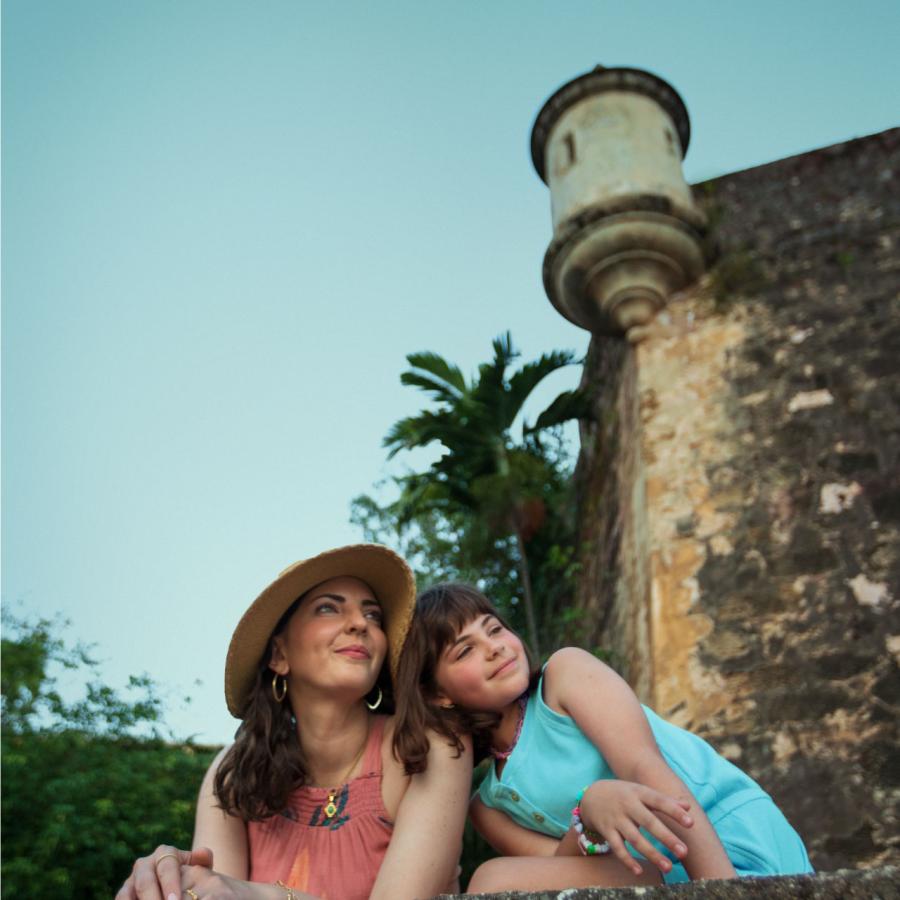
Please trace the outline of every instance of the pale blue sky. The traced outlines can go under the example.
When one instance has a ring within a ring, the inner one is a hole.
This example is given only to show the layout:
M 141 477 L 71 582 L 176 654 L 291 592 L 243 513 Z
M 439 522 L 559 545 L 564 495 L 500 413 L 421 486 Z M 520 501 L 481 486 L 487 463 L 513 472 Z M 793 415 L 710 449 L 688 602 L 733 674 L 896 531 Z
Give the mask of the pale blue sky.
M 693 182 L 897 125 L 899 3 L 891 2 L 485 2 L 227 2 L 223 0 L 5 0 L 2 11 L 3 415 L 3 602 L 21 613 L 68 616 L 71 637 L 96 642 L 111 683 L 148 670 L 171 697 L 169 721 L 178 733 L 225 741 L 235 727 L 222 700 L 222 667 L 229 634 L 243 609 L 284 564 L 360 535 L 348 522 L 350 500 L 387 473 L 380 439 L 393 421 L 420 408 L 420 396 L 398 384 L 406 352 L 432 348 L 472 371 L 500 332 L 509 328 L 527 358 L 552 348 L 586 349 L 588 337 L 555 313 L 543 294 L 539 268 L 550 234 L 549 198 L 528 157 L 532 118 L 551 91 L 597 63 L 648 68 L 668 80 L 685 98 L 694 128 L 685 174 Z M 554 377 L 542 399 L 578 380 L 573 368 Z M 185 692 L 197 698 L 186 711 L 177 700 Z

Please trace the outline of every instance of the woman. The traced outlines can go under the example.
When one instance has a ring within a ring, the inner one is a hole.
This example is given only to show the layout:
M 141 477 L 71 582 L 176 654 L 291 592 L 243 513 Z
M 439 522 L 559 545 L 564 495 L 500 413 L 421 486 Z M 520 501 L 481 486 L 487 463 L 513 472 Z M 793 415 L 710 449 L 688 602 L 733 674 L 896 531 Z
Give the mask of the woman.
M 380 713 L 391 682 L 382 665 L 387 654 L 394 673 L 415 603 L 414 579 L 406 563 L 386 547 L 365 543 L 331 550 L 287 568 L 250 606 L 235 630 L 226 659 L 225 690 L 229 710 L 242 721 L 234 743 L 215 758 L 200 788 L 192 853 L 163 845 L 137 862 L 116 900 L 179 900 L 183 898 L 330 898 L 334 900 L 428 897 L 445 890 L 453 878 L 460 849 L 471 775 L 471 751 L 468 745 L 459 753 L 439 739 L 429 749 L 427 770 L 408 777 L 406 761 L 393 754 L 394 720 Z

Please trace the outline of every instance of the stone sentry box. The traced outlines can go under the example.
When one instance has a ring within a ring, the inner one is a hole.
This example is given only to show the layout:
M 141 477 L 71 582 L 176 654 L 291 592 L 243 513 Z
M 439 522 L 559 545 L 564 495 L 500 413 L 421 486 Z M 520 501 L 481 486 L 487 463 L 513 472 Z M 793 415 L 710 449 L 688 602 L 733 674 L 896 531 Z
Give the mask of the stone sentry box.
M 636 326 L 646 326 L 664 306 L 671 294 L 695 281 L 704 270 L 702 243 L 705 222 L 684 179 L 681 164 L 689 142 L 690 128 L 687 111 L 678 93 L 662 79 L 640 69 L 599 67 L 565 84 L 548 99 L 537 116 L 531 134 L 531 153 L 536 170 L 550 188 L 554 234 L 544 259 L 543 276 L 547 296 L 562 315 L 592 333 L 622 335 Z

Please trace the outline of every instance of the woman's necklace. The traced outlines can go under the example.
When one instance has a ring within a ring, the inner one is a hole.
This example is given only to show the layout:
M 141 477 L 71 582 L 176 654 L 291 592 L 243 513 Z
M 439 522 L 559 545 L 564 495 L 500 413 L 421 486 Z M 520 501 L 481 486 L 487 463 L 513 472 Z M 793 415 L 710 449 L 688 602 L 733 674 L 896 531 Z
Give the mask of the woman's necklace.
M 326 802 L 323 808 L 323 810 L 327 818 L 333 818 L 338 810 L 335 802 L 338 791 L 343 787 L 363 753 L 368 742 L 369 730 L 369 725 L 367 720 L 366 735 L 360 748 L 346 772 L 337 787 L 329 789 Z
M 494 759 L 503 760 L 507 760 L 514 750 L 520 736 L 523 725 L 525 711 L 527 703 L 527 692 L 521 695 L 517 700 L 518 708 L 518 718 L 515 733 L 512 741 L 507 749 L 500 751 L 491 746 L 490 751 Z

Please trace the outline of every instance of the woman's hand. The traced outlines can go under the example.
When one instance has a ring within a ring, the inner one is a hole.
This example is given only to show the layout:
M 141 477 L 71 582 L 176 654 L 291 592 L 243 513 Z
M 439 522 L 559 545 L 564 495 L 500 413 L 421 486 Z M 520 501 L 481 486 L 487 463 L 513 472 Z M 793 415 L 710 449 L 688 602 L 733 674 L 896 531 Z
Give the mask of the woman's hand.
M 212 870 L 213 854 L 206 847 L 189 852 L 162 844 L 153 854 L 135 861 L 132 874 L 116 896 L 116 900 L 182 900 L 187 897 L 193 900 L 282 900 L 288 891 L 274 884 L 253 884 Z M 315 900 L 310 895 L 294 890 L 293 895 L 299 900 Z
M 672 863 L 640 832 L 641 827 L 651 834 L 681 860 L 687 853 L 687 846 L 659 819 L 658 813 L 685 827 L 690 827 L 694 822 L 688 813 L 691 803 L 684 799 L 677 799 L 640 784 L 618 780 L 604 780 L 592 783 L 581 800 L 581 817 L 585 829 L 597 832 L 609 843 L 610 849 L 623 864 L 638 876 L 642 871 L 640 864 L 625 846 L 625 840 L 664 873 L 671 871 Z
M 179 900 L 186 895 L 194 900 L 248 900 L 253 897 L 284 897 L 287 892 L 273 885 L 265 884 L 254 885 L 213 871 L 207 867 L 195 866 L 181 866 L 181 893 L 176 895 Z M 295 892 L 294 897 L 307 896 Z
M 210 870 L 214 861 L 212 851 L 207 848 L 201 848 L 191 851 L 182 850 L 168 845 L 160 845 L 149 856 L 140 858 L 134 863 L 132 873 L 122 886 L 116 896 L 115 900 L 173 900 L 181 900 L 182 892 L 181 867 L 186 866 L 204 867 Z

